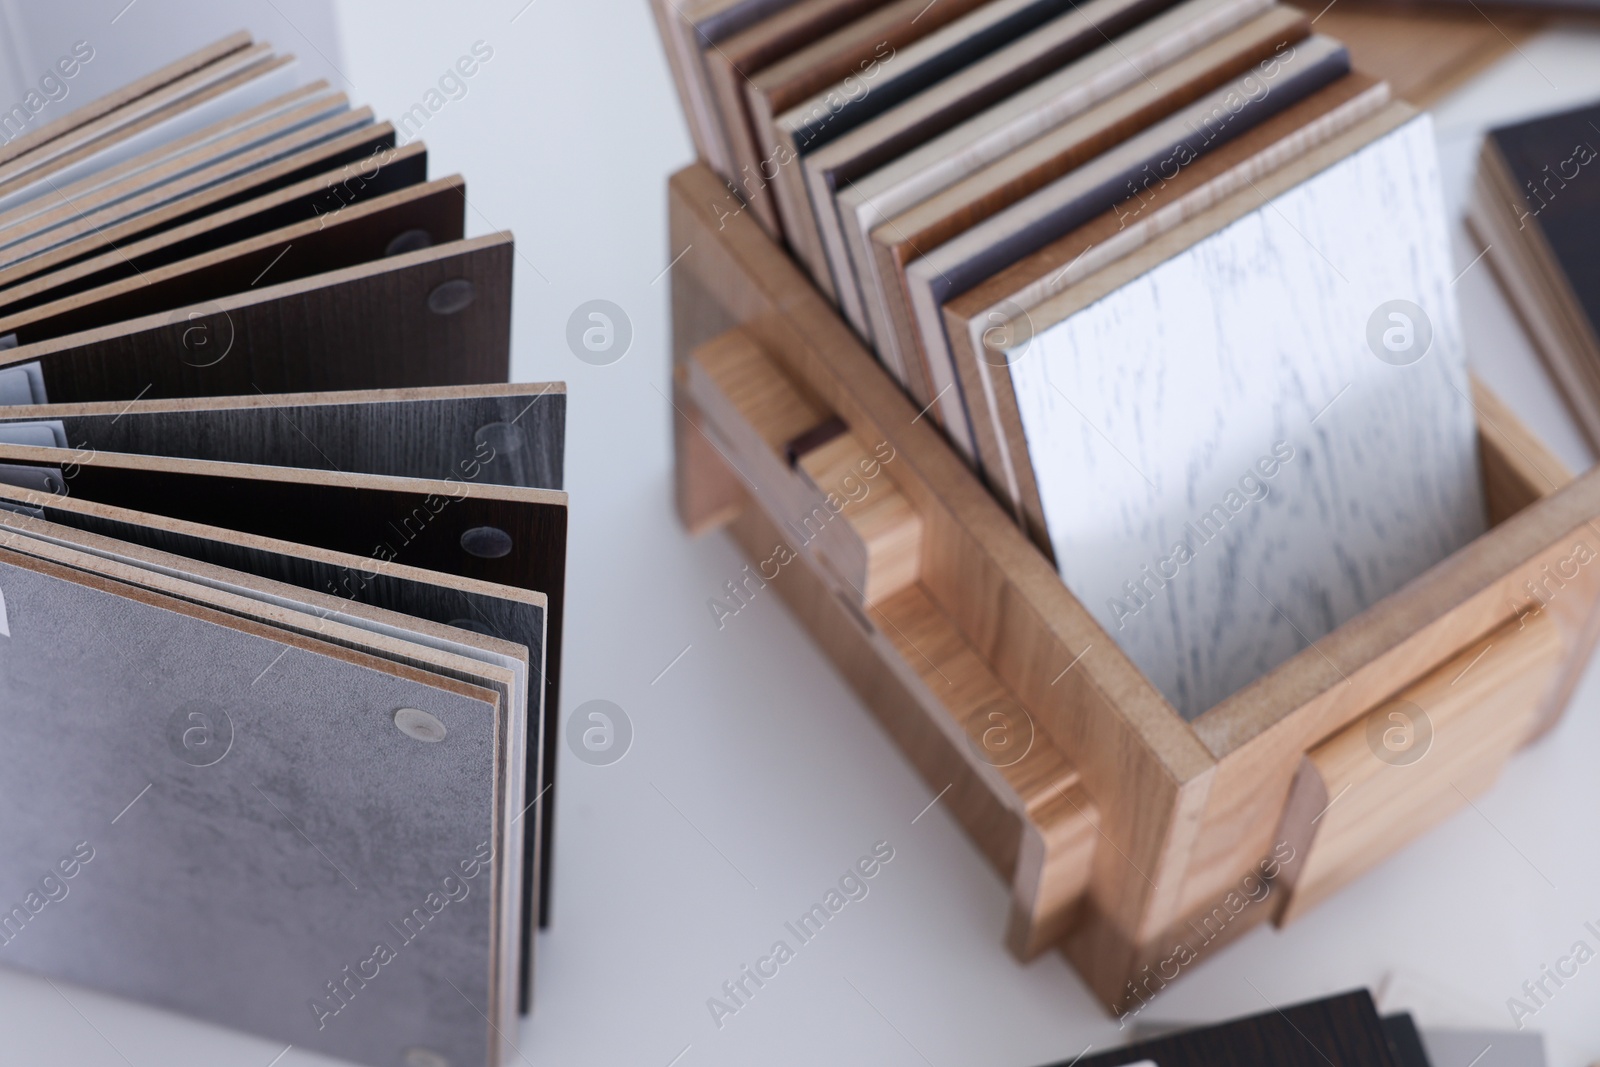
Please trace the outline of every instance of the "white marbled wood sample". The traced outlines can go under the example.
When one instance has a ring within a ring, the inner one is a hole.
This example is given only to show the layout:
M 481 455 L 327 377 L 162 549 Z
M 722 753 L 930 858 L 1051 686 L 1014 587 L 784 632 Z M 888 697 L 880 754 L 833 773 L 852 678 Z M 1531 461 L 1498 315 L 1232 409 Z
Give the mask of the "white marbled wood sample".
M 1421 115 L 1038 335 L 1010 370 L 1050 539 L 1064 581 L 1185 718 L 1194 718 L 1466 544 L 1485 528 L 1475 429 L 1431 124 Z M 1432 326 L 1431 347 L 1414 363 L 1380 359 L 1369 344 L 1369 322 L 1380 306 L 1399 298 L 1419 306 Z

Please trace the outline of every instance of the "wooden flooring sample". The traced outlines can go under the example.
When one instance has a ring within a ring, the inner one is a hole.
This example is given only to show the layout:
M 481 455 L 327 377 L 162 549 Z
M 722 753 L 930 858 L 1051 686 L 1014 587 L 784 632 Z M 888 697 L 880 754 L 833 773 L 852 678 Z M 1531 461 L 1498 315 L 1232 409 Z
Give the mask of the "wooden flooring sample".
M 12 817 L 0 830 L 0 900 L 23 901 L 45 876 L 55 899 L 7 932 L 7 963 L 106 992 L 141 999 L 318 1051 L 372 1062 L 377 1048 L 399 1063 L 409 1047 L 439 1048 L 461 1063 L 487 1063 L 497 1042 L 481 1011 L 492 999 L 494 898 L 489 873 L 463 883 L 463 867 L 496 841 L 498 711 L 491 692 L 0 549 L 0 579 L 8 622 L 0 640 L 0 685 L 7 693 L 0 793 Z M 445 723 L 448 743 L 424 746 L 396 729 L 394 715 L 401 708 L 420 708 Z M 182 739 L 196 721 L 232 738 L 224 757 L 204 766 Z M 369 980 L 350 979 L 343 1002 L 332 993 L 359 969 Z M 383 963 L 371 962 L 379 942 L 389 947 Z M 412 935 L 389 925 L 411 918 Z M 266 670 L 280 656 L 294 669 Z
M 894 370 L 898 360 L 883 351 L 883 339 L 893 337 L 881 310 L 882 296 L 873 273 L 869 237 L 873 229 L 1136 83 L 1158 85 L 1150 75 L 1273 7 L 1262 0 L 1239 0 L 1231 3 L 1188 0 L 1086 55 L 840 189 L 835 199 L 848 253 L 848 271 L 860 291 L 868 321 L 868 329 L 856 328 L 879 345 L 879 356 Z
M 1420 116 L 1039 333 L 1008 369 L 1055 560 L 1066 584 L 1185 717 L 1195 717 L 1472 540 L 1485 526 L 1474 425 L 1430 121 Z
M 806 264 L 819 286 L 832 297 L 835 293 L 805 160 L 874 119 L 944 79 L 959 78 L 995 52 L 1066 20 L 1067 47 L 1087 51 L 1087 37 L 1073 31 L 1098 18 L 1108 32 L 1116 32 L 1127 20 L 1118 21 L 1111 13 L 1139 3 L 1163 7 L 1171 0 L 1090 0 L 1088 12 L 1074 17 L 1074 0 L 992 0 L 949 24 L 898 48 L 886 39 L 863 58 L 859 67 L 846 70 L 837 81 L 778 115 L 765 133 L 780 164 L 773 183 L 791 250 Z M 1012 88 L 1045 72 L 1011 58 L 1000 64 L 1014 78 Z M 895 152 L 884 153 L 854 173 L 858 174 L 888 160 Z M 998 93 L 969 106 L 968 115 L 1002 95 Z M 962 100 L 972 101 L 971 92 L 958 92 Z M 911 16 L 911 24 L 922 22 L 919 14 Z M 902 142 L 900 152 L 912 146 Z
M 0 442 L 65 447 L 74 449 L 418 478 L 465 478 L 485 483 L 562 490 L 566 392 L 561 382 L 538 385 L 497 385 L 301 394 L 264 394 L 171 401 L 141 401 L 0 409 Z
M 1024 508 L 1024 477 L 1030 502 L 1036 499 L 1024 456 L 1012 457 L 995 425 L 993 375 L 1004 374 L 1004 359 L 988 349 L 1004 337 L 1005 323 L 1146 246 L 1151 240 L 1258 182 L 1378 112 L 1390 101 L 1387 85 L 1353 73 L 1167 177 L 1157 176 L 1133 198 L 1027 257 L 943 306 L 945 331 L 931 340 L 948 344 L 963 394 L 973 406 L 971 422 L 982 476 L 1040 545 L 1049 550 L 1034 508 Z M 1022 323 L 1030 334 L 1031 316 Z
M 970 461 L 976 454 L 964 399 L 954 385 L 958 376 L 944 354 L 942 304 L 1058 237 L 1086 223 L 1134 193 L 1147 174 L 1188 164 L 1349 72 L 1347 53 L 1339 43 L 1315 34 L 1240 77 L 1207 94 L 913 261 L 897 275 L 904 288 L 903 301 L 912 321 L 903 324 L 902 350 L 919 353 L 927 362 L 929 381 L 939 398 L 938 415 L 951 440 Z
M 508 377 L 512 250 L 510 234 L 497 234 L 396 255 L 379 261 L 159 313 L 0 352 L 0 375 L 16 374 L 21 366 L 37 364 L 45 393 L 33 402 L 86 403 L 101 401 L 367 388 L 398 388 L 495 382 Z

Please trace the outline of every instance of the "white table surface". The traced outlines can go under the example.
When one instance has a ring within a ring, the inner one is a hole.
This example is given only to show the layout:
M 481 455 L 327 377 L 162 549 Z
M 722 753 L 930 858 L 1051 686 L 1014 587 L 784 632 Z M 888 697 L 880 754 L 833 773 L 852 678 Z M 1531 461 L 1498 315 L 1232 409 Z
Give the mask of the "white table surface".
M 707 603 L 745 562 L 723 535 L 689 541 L 673 517 L 670 482 L 668 262 L 688 250 L 667 247 L 664 179 L 692 153 L 645 0 L 524 0 L 470 5 L 408 2 L 340 6 L 345 90 L 391 118 L 410 108 L 475 40 L 490 43 L 495 56 L 423 129 L 434 175 L 467 175 L 472 233 L 508 228 L 517 234 L 515 372 L 520 380 L 566 379 L 569 386 L 568 482 L 572 527 L 563 715 L 597 697 L 622 706 L 637 731 L 629 754 L 613 766 L 586 766 L 562 748 L 553 927 L 538 940 L 537 1007 L 517 1039 L 526 1062 L 537 1065 L 1033 1065 L 1117 1044 L 1119 1031 L 1057 955 L 1019 967 L 1001 945 L 1008 892 L 951 818 L 934 797 L 770 591 L 718 630 Z M 1581 938 L 1600 948 L 1582 924 L 1600 920 L 1600 845 L 1593 830 L 1600 801 L 1600 682 L 1591 671 L 1560 728 L 1515 759 L 1493 791 L 1286 931 L 1261 927 L 1196 969 L 1148 1008 L 1146 1019 L 1215 1020 L 1367 984 L 1432 1025 L 1510 1026 L 1506 999 Z M 97 1065 L 327 1063 L 318 1057 L 109 997 L 0 969 L 0 1064 Z M 1571 31 L 1530 42 L 1437 111 L 1455 210 L 1485 123 L 1600 95 L 1600 34 Z M 1591 460 L 1481 261 L 1458 281 L 1476 369 L 1577 469 Z M 852 904 L 719 1030 L 705 1004 L 878 840 L 896 850 L 864 900 Z M 1587 966 L 1534 1018 L 1558 1066 L 1600 1060 L 1600 961 Z M 608 368 L 580 363 L 564 341 L 569 314 L 595 297 L 621 304 L 635 329 L 630 352 Z M 1478 253 L 1463 235 L 1456 255 L 1462 268 Z

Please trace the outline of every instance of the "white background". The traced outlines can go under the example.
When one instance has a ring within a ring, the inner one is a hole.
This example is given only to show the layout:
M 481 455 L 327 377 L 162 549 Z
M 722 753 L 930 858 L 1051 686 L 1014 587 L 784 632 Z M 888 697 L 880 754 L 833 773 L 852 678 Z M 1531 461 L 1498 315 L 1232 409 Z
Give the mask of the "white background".
M 1117 1030 L 1058 956 L 1019 967 L 1001 946 L 1007 891 L 940 805 L 913 822 L 938 790 L 922 783 L 770 591 L 718 631 L 706 603 L 744 563 L 722 535 L 688 541 L 670 507 L 668 262 L 664 179 L 692 153 L 645 0 L 343 4 L 329 17 L 313 2 L 191 3 L 139 0 L 110 25 L 126 1 L 35 5 L 35 0 L 0 0 L 0 65 L 13 87 L 79 37 L 92 39 L 118 83 L 240 23 L 303 57 L 385 117 L 407 110 L 478 39 L 495 55 L 423 129 L 433 175 L 466 174 L 473 234 L 508 228 L 517 234 L 515 368 L 517 379 L 569 382 L 568 482 L 572 527 L 563 717 L 587 699 L 606 698 L 625 708 L 637 731 L 630 754 L 611 767 L 589 767 L 562 751 L 553 928 L 539 940 L 536 1011 L 517 1039 L 527 1062 L 539 1065 L 845 1064 L 1028 1067 L 1116 1044 Z M 1367 984 L 1434 1025 L 1508 1026 L 1507 999 L 1600 921 L 1599 689 L 1592 673 L 1559 729 L 1514 761 L 1494 791 L 1287 931 L 1259 929 L 1192 972 L 1148 1009 L 1148 1019 L 1209 1021 Z M 270 1064 L 283 1046 L 13 972 L 0 971 L 0 1065 Z M 1600 94 L 1600 38 L 1566 35 L 1529 44 L 1440 111 L 1441 142 L 1457 208 L 1483 122 Z M 1578 469 L 1589 460 L 1480 261 L 1459 280 L 1469 340 L 1480 372 Z M 719 1031 L 705 1004 L 878 840 L 896 849 L 865 900 L 852 904 Z M 1600 960 L 1583 970 L 1535 1019 L 1560 1065 L 1600 1060 Z M 635 328 L 631 351 L 610 368 L 580 363 L 564 341 L 568 315 L 594 297 L 621 304 Z M 328 1062 L 291 1048 L 278 1065 Z M 1459 266 L 1478 253 L 1462 237 Z

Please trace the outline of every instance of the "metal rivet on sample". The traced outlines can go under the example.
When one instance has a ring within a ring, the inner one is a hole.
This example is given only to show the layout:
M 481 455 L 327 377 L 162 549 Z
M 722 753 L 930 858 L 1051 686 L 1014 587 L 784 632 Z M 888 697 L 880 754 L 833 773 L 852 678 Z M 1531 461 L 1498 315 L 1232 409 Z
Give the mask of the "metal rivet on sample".
M 417 251 L 431 247 L 433 241 L 430 233 L 426 230 L 417 228 L 407 230 L 395 236 L 387 245 L 385 249 L 385 256 L 392 256 Z
M 496 559 L 509 555 L 513 547 L 513 543 L 509 534 L 499 528 L 491 526 L 481 526 L 468 529 L 461 535 L 460 544 L 464 551 L 476 557 L 487 559 Z
M 406 1067 L 451 1067 L 450 1061 L 440 1054 L 430 1049 L 414 1046 L 405 1051 L 403 1061 Z
M 462 311 L 472 303 L 475 297 L 475 289 L 472 283 L 465 279 L 454 279 L 440 284 L 429 295 L 427 302 L 430 311 L 440 315 L 451 315 Z
M 396 727 L 407 736 L 419 741 L 435 743 L 443 740 L 447 731 L 443 723 L 436 717 L 428 712 L 412 708 L 401 708 L 394 713 L 393 720 Z
M 503 422 L 495 422 L 484 426 L 477 430 L 474 436 L 474 443 L 481 446 L 486 445 L 490 446 L 496 454 L 510 454 L 520 451 L 524 446 L 524 439 L 520 428 L 511 423 Z

